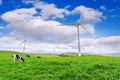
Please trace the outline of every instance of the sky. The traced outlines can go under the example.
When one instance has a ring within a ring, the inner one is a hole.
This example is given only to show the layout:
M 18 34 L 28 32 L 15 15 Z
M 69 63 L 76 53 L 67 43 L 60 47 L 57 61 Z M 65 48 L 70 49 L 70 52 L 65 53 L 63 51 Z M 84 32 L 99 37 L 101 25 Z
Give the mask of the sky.
M 0 0 L 0 50 L 7 50 L 18 51 L 22 52 L 23 50 L 23 44 L 20 43 L 25 40 L 26 40 L 26 48 L 25 52 L 32 53 L 60 53 L 77 52 L 77 28 L 74 26 L 66 26 L 68 25 L 63 26 L 62 24 L 80 23 L 80 48 L 82 53 L 90 53 L 99 54 L 108 53 L 106 54 L 113 53 L 120 53 L 120 4 L 120 0 Z

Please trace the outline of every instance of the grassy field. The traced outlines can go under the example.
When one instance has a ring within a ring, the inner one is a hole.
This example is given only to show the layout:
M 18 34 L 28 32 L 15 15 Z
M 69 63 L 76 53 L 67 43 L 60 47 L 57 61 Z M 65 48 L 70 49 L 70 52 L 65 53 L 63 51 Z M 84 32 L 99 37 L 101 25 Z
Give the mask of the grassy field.
M 48 55 L 50 54 L 44 55 L 38 55 L 42 57 L 40 58 L 36 58 L 37 55 L 35 55 L 31 54 L 29 59 L 25 56 L 27 55 L 25 54 L 18 53 L 20 54 L 25 58 L 25 62 L 23 63 L 19 61 L 13 62 L 12 58 L 12 54 L 19 54 L 16 52 L 4 51 L 0 51 L 0 80 L 120 80 L 120 57 L 114 57 L 96 56 L 84 56 L 78 57 L 74 56 L 66 57 L 62 57 L 55 55 Z

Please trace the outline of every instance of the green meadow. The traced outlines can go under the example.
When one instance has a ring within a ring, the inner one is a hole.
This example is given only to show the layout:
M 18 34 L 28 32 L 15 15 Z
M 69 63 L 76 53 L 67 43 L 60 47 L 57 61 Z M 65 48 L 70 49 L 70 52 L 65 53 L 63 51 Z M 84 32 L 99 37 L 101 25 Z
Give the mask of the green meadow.
M 120 80 L 120 57 L 104 56 L 96 56 L 88 55 L 79 57 L 75 56 L 60 56 L 53 54 L 40 54 L 38 55 L 42 58 L 37 58 L 38 54 L 30 54 L 30 58 L 28 58 L 27 59 L 26 54 L 16 52 L 8 51 L 0 51 L 0 80 Z M 18 61 L 14 62 L 12 58 L 12 54 L 21 54 L 25 60 L 25 62 L 22 62 Z

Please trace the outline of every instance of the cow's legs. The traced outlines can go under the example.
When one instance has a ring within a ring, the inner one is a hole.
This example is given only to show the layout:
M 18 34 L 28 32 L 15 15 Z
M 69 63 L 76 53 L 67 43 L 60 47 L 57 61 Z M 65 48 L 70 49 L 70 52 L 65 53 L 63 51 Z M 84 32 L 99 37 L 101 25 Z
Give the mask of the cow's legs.
M 15 57 L 14 59 L 14 63 L 16 61 Z

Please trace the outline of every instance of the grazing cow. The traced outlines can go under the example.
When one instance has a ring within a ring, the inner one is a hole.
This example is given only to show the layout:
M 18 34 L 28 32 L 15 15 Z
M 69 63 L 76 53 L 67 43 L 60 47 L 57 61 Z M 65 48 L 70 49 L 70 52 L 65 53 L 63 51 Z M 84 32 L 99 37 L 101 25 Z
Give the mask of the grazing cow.
M 25 61 L 22 56 L 18 55 L 19 54 L 15 54 L 12 56 L 14 61 L 19 60 L 23 62 Z
M 42 58 L 39 56 L 37 56 L 37 58 Z
M 29 58 L 30 58 L 30 55 L 25 55 Z

